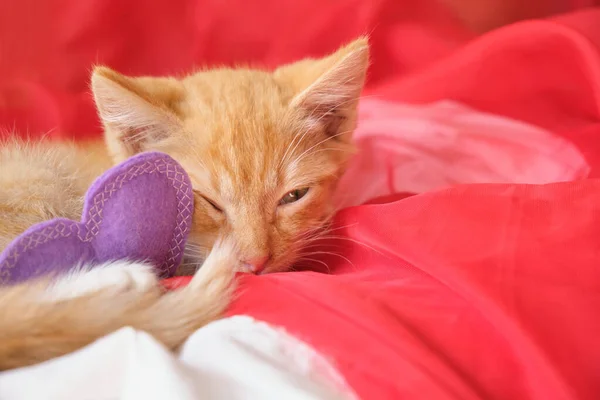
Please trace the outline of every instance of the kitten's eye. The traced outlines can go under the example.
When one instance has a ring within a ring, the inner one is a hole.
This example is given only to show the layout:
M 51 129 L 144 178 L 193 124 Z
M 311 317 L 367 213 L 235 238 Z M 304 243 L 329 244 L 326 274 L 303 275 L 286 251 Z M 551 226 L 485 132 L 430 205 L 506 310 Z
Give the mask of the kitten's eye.
M 309 188 L 303 188 L 301 189 L 297 189 L 287 193 L 285 196 L 283 196 L 279 202 L 279 205 L 283 205 L 293 203 L 299 200 L 306 195 L 309 190 Z
M 195 191 L 194 192 L 195 194 L 200 197 L 205 201 L 211 205 L 216 211 L 222 213 L 223 211 L 221 207 L 220 207 L 213 201 L 199 192 Z

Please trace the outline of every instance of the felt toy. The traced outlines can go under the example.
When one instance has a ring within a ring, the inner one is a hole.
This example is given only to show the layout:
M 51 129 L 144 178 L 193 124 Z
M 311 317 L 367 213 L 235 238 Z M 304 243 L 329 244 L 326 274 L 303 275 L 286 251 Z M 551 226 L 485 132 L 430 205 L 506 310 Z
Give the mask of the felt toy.
M 81 222 L 60 218 L 36 224 L 17 237 L 0 255 L 0 284 L 15 283 L 46 274 L 59 274 L 84 263 L 98 263 L 123 259 L 148 262 L 156 267 L 157 274 L 161 277 L 172 276 L 182 259 L 185 245 L 191 226 L 193 207 L 193 196 L 191 182 L 182 167 L 168 155 L 156 152 L 149 152 L 140 154 L 107 171 L 93 183 L 86 194 Z

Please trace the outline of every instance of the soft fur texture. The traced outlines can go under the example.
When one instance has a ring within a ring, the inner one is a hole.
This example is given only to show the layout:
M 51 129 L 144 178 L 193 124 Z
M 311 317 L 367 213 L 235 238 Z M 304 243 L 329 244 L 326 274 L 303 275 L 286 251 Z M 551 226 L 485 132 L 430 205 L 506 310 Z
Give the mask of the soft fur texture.
M 153 150 L 167 153 L 181 164 L 190 176 L 196 196 L 193 224 L 186 251 L 188 262 L 194 267 L 206 257 L 218 237 L 225 237 L 236 246 L 235 259 L 230 251 L 226 257 L 218 246 L 214 264 L 211 255 L 188 288 L 164 295 L 157 285 L 134 285 L 129 289 L 113 285 L 78 296 L 47 301 L 48 281 L 0 289 L 0 301 L 6 305 L 0 323 L 0 367 L 5 369 L 33 363 L 72 351 L 119 327 L 129 325 L 148 331 L 170 347 L 177 346 L 193 330 L 219 316 L 227 304 L 232 270 L 236 268 L 257 273 L 284 271 L 300 260 L 310 260 L 311 243 L 319 236 L 333 211 L 330 202 L 335 187 L 353 150 L 350 139 L 356 124 L 357 107 L 369 60 L 367 39 L 361 38 L 325 58 L 303 60 L 269 72 L 242 68 L 205 70 L 181 78 L 126 77 L 104 67 L 95 68 L 92 78 L 92 88 L 105 131 L 105 145 L 98 143 L 83 147 L 73 145 L 40 143 L 25 146 L 16 142 L 6 143 L 0 153 L 0 249 L 32 224 L 56 217 L 78 218 L 81 213 L 82 196 L 92 180 L 111 164 L 119 162 L 139 152 Z M 87 278 L 70 278 L 75 286 Z M 64 290 L 81 291 L 69 283 Z M 102 273 L 109 274 L 117 269 L 103 268 Z
M 13 239 L 34 224 L 55 218 L 62 217 L 79 220 L 81 215 L 83 204 L 83 196 L 94 179 L 110 166 L 110 162 L 95 144 L 85 144 L 76 145 L 72 143 L 29 142 L 13 139 L 0 143 L 0 251 L 4 249 Z

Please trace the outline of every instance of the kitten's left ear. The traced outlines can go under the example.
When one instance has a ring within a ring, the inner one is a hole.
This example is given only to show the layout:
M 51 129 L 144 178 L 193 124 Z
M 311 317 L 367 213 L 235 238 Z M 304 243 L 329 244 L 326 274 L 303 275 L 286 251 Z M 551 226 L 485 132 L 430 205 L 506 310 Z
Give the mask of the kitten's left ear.
M 279 68 L 274 73 L 275 79 L 293 90 L 295 94 L 290 103 L 291 107 L 302 111 L 308 124 L 318 124 L 322 126 L 327 134 L 338 138 L 344 141 L 349 141 L 356 124 L 358 101 L 364 85 L 369 62 L 369 46 L 367 37 L 361 37 L 338 50 L 329 56 L 318 60 L 308 59 Z
M 96 67 L 92 75 L 91 84 L 97 108 L 105 129 L 105 141 L 116 162 L 121 161 L 137 153 L 151 149 L 180 128 L 180 121 L 174 110 L 173 106 L 183 95 L 183 91 L 178 80 L 171 78 L 137 77 L 127 77 L 105 67 Z

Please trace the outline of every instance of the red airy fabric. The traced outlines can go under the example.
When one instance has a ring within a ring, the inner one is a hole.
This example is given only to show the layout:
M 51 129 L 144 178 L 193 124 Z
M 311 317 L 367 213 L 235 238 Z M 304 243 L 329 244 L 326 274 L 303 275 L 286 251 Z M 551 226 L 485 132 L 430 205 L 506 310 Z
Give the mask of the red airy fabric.
M 340 251 L 333 245 L 346 243 L 341 257 L 322 258 L 335 276 L 313 272 L 303 272 L 244 277 L 241 296 L 232 307 L 231 314 L 246 314 L 279 326 L 314 346 L 336 365 L 361 398 L 368 399 L 598 399 L 600 395 L 599 363 L 600 307 L 600 180 L 583 181 L 541 186 L 517 185 L 471 185 L 410 197 L 391 203 L 353 207 L 338 214 L 336 239 L 323 246 L 324 251 Z

